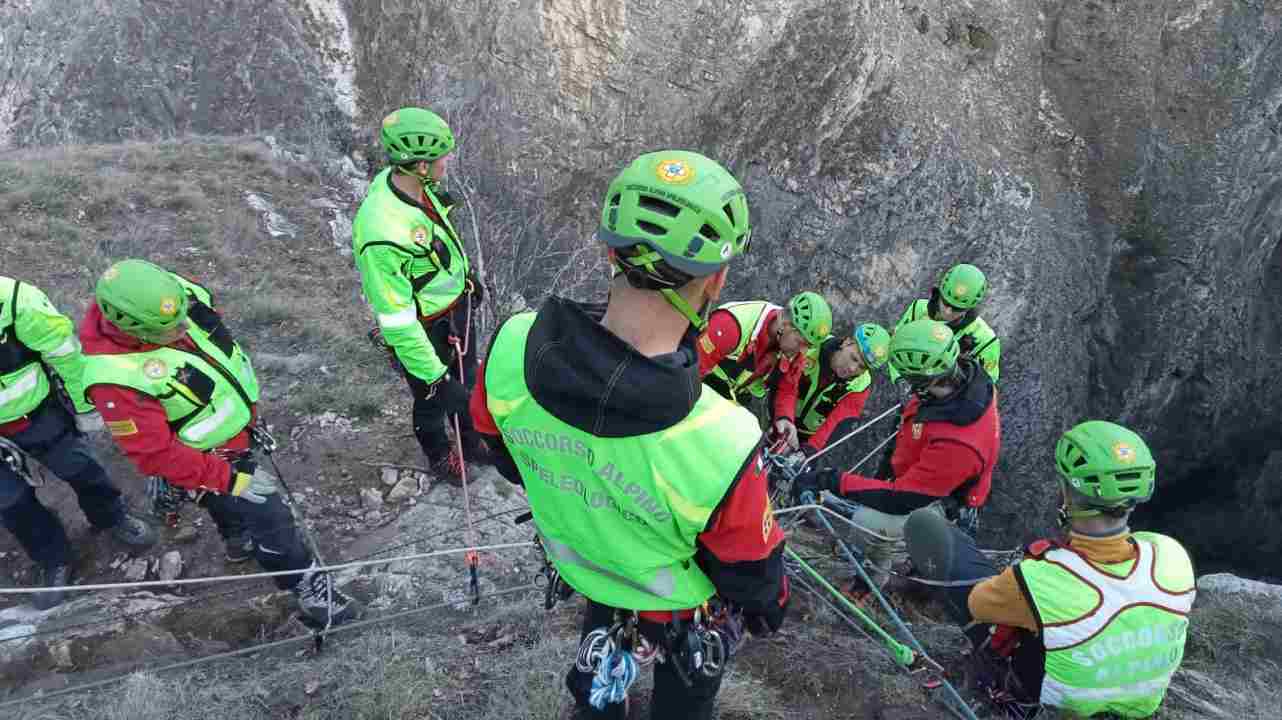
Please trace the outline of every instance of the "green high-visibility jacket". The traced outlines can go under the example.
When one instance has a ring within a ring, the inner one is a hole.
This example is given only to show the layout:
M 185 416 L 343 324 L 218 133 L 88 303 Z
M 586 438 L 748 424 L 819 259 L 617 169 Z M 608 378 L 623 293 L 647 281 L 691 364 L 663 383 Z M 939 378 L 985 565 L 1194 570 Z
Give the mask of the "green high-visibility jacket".
M 1127 718 L 1148 718 L 1159 708 L 1172 677 L 1182 660 L 1195 589 L 1193 568 L 1186 550 L 1174 539 L 1155 533 L 1134 533 L 1137 559 L 1113 565 L 1097 565 L 1069 548 L 1055 547 L 1038 558 L 1026 558 L 1015 568 L 1021 586 L 1025 589 L 1041 630 L 1046 652 L 1041 702 L 1085 717 L 1108 712 Z
M 248 357 L 212 313 L 200 313 L 197 306 L 211 307 L 211 296 L 205 288 L 175 275 L 187 290 L 192 311 L 188 319 L 188 336 L 200 352 L 168 347 L 140 352 L 110 355 L 90 355 L 86 357 L 85 387 L 107 384 L 131 388 L 158 401 L 181 443 L 198 450 L 210 450 L 221 446 L 244 430 L 253 421 L 253 407 L 259 398 L 259 385 Z
M 740 392 L 746 392 L 758 398 L 765 397 L 767 391 L 766 384 L 769 374 L 764 374 L 752 380 L 755 371 L 751 357 L 744 357 L 744 352 L 748 344 L 760 333 L 766 330 L 764 326 L 767 318 L 772 310 L 779 310 L 780 306 L 763 301 L 744 301 L 724 304 L 716 309 L 729 311 L 739 326 L 739 340 L 734 350 L 719 362 L 709 373 L 726 382 L 733 397 L 737 400 Z
M 867 370 L 847 380 L 834 377 L 825 385 L 820 385 L 823 368 L 819 365 L 822 342 L 813 347 L 807 354 L 807 363 L 799 386 L 798 401 L 796 414 L 798 430 L 807 437 L 818 431 L 834 408 L 847 394 L 863 392 L 871 385 L 872 379 L 871 371 Z
M 524 313 L 509 319 L 498 332 L 487 361 L 484 381 L 488 408 L 520 472 L 538 532 L 550 560 L 570 586 L 595 602 L 631 610 L 674 610 L 698 607 L 715 593 L 715 587 L 694 560 L 697 536 L 704 531 L 715 509 L 752 456 L 762 434 L 752 414 L 711 391 L 703 392 L 688 416 L 664 430 L 640 436 L 598 437 L 564 422 L 540 406 L 525 383 L 525 349 L 535 313 Z
M 442 223 L 435 223 L 423 210 L 400 199 L 390 188 L 391 167 L 377 174 L 353 221 L 353 255 L 362 280 L 364 295 L 375 314 L 382 335 L 410 374 L 428 383 L 436 382 L 448 371 L 430 343 L 419 318 L 436 315 L 450 307 L 465 292 L 470 268 L 463 244 L 448 217 L 446 209 L 430 190 L 425 194 Z
M 999 379 L 1001 347 L 1000 340 L 992 329 L 982 317 L 976 316 L 972 321 L 955 333 L 959 341 L 968 336 L 973 342 L 973 348 L 969 355 L 983 367 L 995 384 Z M 911 304 L 896 324 L 895 330 L 909 322 L 928 317 L 929 299 L 918 299 Z M 898 380 L 899 375 L 891 365 L 886 365 L 892 382 Z
M 45 368 L 50 367 L 60 376 L 77 412 L 91 412 L 93 407 L 84 394 L 83 375 L 84 357 L 71 320 L 57 311 L 44 293 L 36 287 L 11 278 L 0 276 L 0 423 L 7 423 L 25 416 L 37 408 L 50 393 L 51 387 Z

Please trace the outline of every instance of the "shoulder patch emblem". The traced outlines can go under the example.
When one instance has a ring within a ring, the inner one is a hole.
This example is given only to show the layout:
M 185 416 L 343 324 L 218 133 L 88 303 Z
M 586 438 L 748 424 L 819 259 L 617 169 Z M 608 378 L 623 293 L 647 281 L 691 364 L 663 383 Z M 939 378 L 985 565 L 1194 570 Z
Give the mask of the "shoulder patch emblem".
M 159 359 L 153 358 L 147 360 L 143 366 L 143 372 L 146 377 L 153 380 L 158 380 L 167 376 L 169 371 L 165 362 Z
M 700 335 L 698 344 L 700 349 L 706 354 L 710 354 L 715 352 L 716 348 L 715 344 L 708 335 L 705 333 Z
M 413 242 L 424 247 L 428 244 L 428 232 L 426 227 L 422 226 L 414 227 L 411 233 Z
M 912 423 L 911 428 L 912 436 L 914 440 L 918 440 L 921 438 L 923 430 L 923 423 Z
M 763 542 L 768 542 L 774 526 L 773 508 L 768 498 L 762 520 L 762 534 Z
M 138 433 L 138 429 L 135 423 L 132 419 L 117 421 L 108 421 L 106 425 L 111 435 L 115 437 L 124 437 L 134 435 Z

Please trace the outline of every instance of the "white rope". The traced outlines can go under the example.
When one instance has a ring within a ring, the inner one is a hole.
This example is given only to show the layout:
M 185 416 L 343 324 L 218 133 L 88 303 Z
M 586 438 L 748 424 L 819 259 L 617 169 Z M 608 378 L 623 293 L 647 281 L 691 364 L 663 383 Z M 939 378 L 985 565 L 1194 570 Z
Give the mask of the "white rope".
M 804 470 L 808 466 L 815 461 L 848 440 L 860 434 L 886 417 L 901 409 L 902 403 L 897 403 L 889 408 L 876 417 L 866 422 L 861 426 L 853 430 L 836 441 L 828 443 L 826 447 L 805 460 L 799 468 L 799 472 Z
M 0 588 L 0 594 L 31 594 L 47 592 L 63 592 L 109 590 L 217 583 L 291 575 L 299 575 L 310 572 L 331 571 L 422 559 L 463 553 L 502 550 L 535 546 L 532 541 L 458 548 L 380 559 L 356 561 L 326 566 L 317 566 L 290 570 L 237 575 L 230 575 L 167 580 L 143 581 L 137 582 L 26 588 Z

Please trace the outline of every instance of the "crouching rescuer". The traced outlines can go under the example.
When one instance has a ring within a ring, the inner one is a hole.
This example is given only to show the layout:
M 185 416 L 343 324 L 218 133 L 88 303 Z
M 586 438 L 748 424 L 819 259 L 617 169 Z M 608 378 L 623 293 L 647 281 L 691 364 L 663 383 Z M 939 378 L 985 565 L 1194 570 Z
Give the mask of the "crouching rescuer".
M 143 474 L 161 477 L 176 489 L 188 490 L 209 513 L 227 544 L 230 560 L 251 553 L 265 571 L 301 571 L 273 578 L 279 588 L 292 590 L 306 619 L 323 624 L 339 624 L 360 615 L 360 606 L 337 589 L 327 572 L 307 571 L 315 560 L 278 491 L 276 478 L 259 465 L 257 453 L 272 450 L 269 436 L 257 426 L 258 382 L 248 357 L 214 308 L 211 293 L 204 287 L 141 259 L 118 261 L 103 274 L 96 285 L 96 305 L 90 306 L 79 331 L 85 354 L 84 386 L 102 415 L 115 442 Z
M 1144 441 L 1133 431 L 1109 421 L 1086 421 L 1063 433 L 1055 448 L 1059 520 L 1064 536 L 1030 543 L 1019 563 L 1000 572 L 966 534 L 929 513 L 913 512 L 906 525 L 907 544 L 917 570 L 927 578 L 950 583 L 938 593 L 974 645 L 970 678 L 990 699 L 1016 717 L 1032 717 L 1043 704 L 1078 719 L 1103 714 L 1125 718 L 1150 718 L 1160 707 L 1172 677 L 1181 664 L 1195 591 L 1193 566 L 1187 553 L 1177 540 L 1153 532 L 1131 532 L 1128 521 L 1135 506 L 1152 498 L 1157 465 Z
M 784 539 L 770 508 L 760 428 L 752 413 L 702 386 L 695 340 L 700 314 L 721 293 L 730 260 L 746 251 L 750 235 L 747 201 L 738 181 L 717 163 L 694 152 L 668 151 L 642 155 L 609 185 L 597 237 L 607 244 L 616 272 L 605 309 L 552 296 L 537 312 L 512 316 L 497 331 L 470 403 L 475 427 L 496 445 L 493 460 L 505 477 L 524 486 L 543 549 L 563 581 L 588 599 L 578 660 L 565 679 L 583 717 L 625 718 L 627 689 L 640 667 L 657 659 L 651 717 L 669 720 L 712 718 L 723 669 L 744 629 L 755 634 L 778 630 L 788 604 L 788 587 L 782 561 Z
M 910 513 L 919 508 L 956 519 L 973 530 L 977 521 L 977 510 L 987 501 L 1000 448 L 1000 422 L 996 394 L 991 380 L 975 361 L 960 356 L 956 335 L 943 323 L 926 319 L 909 323 L 896 331 L 889 344 L 889 365 L 911 385 L 914 394 L 904 406 L 891 463 L 893 475 L 886 480 L 830 469 L 815 469 L 802 474 L 793 485 L 796 495 L 825 489 L 854 504 L 850 519 L 875 534 L 859 533 L 854 537 L 876 569 L 872 576 L 875 582 L 884 583 L 892 566 L 908 560 L 903 538 L 904 526 Z

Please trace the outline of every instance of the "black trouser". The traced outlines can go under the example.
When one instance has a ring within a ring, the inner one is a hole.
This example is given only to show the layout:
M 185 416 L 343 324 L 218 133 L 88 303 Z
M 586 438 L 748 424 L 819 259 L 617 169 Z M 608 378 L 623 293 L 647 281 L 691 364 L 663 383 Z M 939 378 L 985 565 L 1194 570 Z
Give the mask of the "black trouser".
M 655 662 L 654 667 L 654 684 L 650 707 L 651 717 L 657 720 L 710 720 L 713 716 L 715 700 L 721 684 L 721 676 L 711 677 L 699 674 L 694 677 L 692 685 L 687 688 L 669 662 Z M 578 705 L 580 717 L 599 718 L 603 720 L 622 720 L 626 717 L 625 704 L 608 704 L 604 711 L 597 711 L 589 705 L 592 675 L 579 672 L 573 665 L 566 677 L 566 685 Z M 598 627 L 610 627 L 614 622 L 615 609 L 589 600 L 585 609 L 580 639 Z M 652 643 L 660 646 L 664 643 L 665 626 L 641 620 L 638 630 Z
M 120 493 L 76 432 L 73 418 L 51 394 L 29 417 L 30 427 L 8 438 L 73 489 L 83 512 L 93 527 L 103 529 L 114 527 L 123 517 L 125 507 Z M 46 568 L 69 563 L 69 547 L 64 527 L 55 515 L 41 503 L 25 479 L 19 477 L 6 465 L 0 462 L 0 519 L 6 529 L 13 533 L 31 559 Z
M 203 496 L 200 503 L 209 513 L 225 540 L 247 532 L 253 540 L 254 555 L 259 565 L 267 572 L 304 569 L 312 565 L 313 556 L 282 497 L 283 489 L 266 497 L 266 502 L 259 504 L 231 495 L 208 493 Z M 283 575 L 272 578 L 279 588 L 288 589 L 300 581 L 301 575 Z
M 476 346 L 478 339 L 471 319 L 467 298 L 461 298 L 453 309 L 426 327 L 427 337 L 437 355 L 448 369 L 447 375 L 471 389 L 476 379 Z M 429 398 L 429 384 L 405 371 L 402 366 L 402 371 L 413 396 L 412 424 L 415 435 L 426 457 L 432 462 L 437 462 L 449 452 L 449 439 L 445 427 L 445 409 L 433 398 Z M 465 378 L 458 378 L 458 359 L 454 347 L 448 340 L 453 335 L 462 340 L 466 332 L 469 336 L 469 344 L 463 357 Z M 466 445 L 475 447 L 475 439 L 469 413 L 462 413 L 459 418 Z

